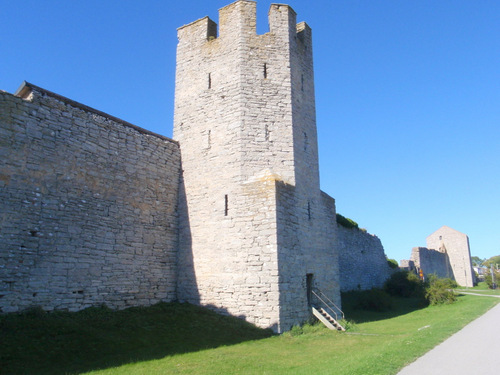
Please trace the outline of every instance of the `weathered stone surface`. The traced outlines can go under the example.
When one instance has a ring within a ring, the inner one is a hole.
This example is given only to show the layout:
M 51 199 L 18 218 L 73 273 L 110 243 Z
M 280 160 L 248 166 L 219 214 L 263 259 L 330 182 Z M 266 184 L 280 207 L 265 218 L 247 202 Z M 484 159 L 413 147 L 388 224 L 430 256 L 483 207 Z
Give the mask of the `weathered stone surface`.
M 270 33 L 256 35 L 256 5 L 254 1 L 240 0 L 219 10 L 220 36 L 216 24 L 207 17 L 178 29 L 174 132 L 175 142 L 28 83 L 16 95 L 0 92 L 0 310 L 6 312 L 17 311 L 37 304 L 47 310 L 59 309 L 76 310 L 103 303 L 116 309 L 178 299 L 208 306 L 217 311 L 238 316 L 257 325 L 282 332 L 310 318 L 311 289 L 316 287 L 340 307 L 341 275 L 348 273 L 343 289 L 377 287 L 387 265 L 379 239 L 363 234 L 349 235 L 337 229 L 334 199 L 320 191 L 316 126 L 311 29 L 304 23 L 296 24 L 296 14 L 288 5 L 272 4 L 269 13 Z
M 392 271 L 388 264 L 382 244 L 378 237 L 363 231 L 356 228 L 348 228 L 338 225 L 338 237 L 337 242 L 339 257 L 339 261 L 341 272 L 341 280 L 340 282 L 342 291 L 359 290 L 365 290 L 373 288 L 380 288 L 391 274 Z
M 0 152 L 3 156 L 0 166 L 0 179 L 3 183 L 0 192 L 0 308 L 4 312 L 18 311 L 33 305 L 41 306 L 47 310 L 58 309 L 76 310 L 92 305 L 103 303 L 116 308 L 153 303 L 160 300 L 170 301 L 176 298 L 177 198 L 180 164 L 178 144 L 172 140 L 143 133 L 118 121 L 100 115 L 86 107 L 39 89 L 31 87 L 29 97 L 24 99 L 0 91 Z
M 237 1 L 219 11 L 220 35 L 216 38 L 215 23 L 205 18 L 178 29 L 178 37 L 174 137 L 181 145 L 183 171 L 182 199 L 186 205 L 180 204 L 181 225 L 178 290 L 180 299 L 212 306 L 235 315 L 244 316 L 248 321 L 280 332 L 306 320 L 310 314 L 307 303 L 306 274 L 314 274 L 315 284 L 340 305 L 337 255 L 333 245 L 335 234 L 335 208 L 333 199 L 326 199 L 320 192 L 315 112 L 311 30 L 305 23 L 296 24 L 296 13 L 288 5 L 271 5 L 269 13 L 270 33 L 256 35 L 256 4 L 252 1 Z M 218 287 L 228 285 L 234 286 L 235 292 L 228 296 Z
M 410 260 L 402 260 L 400 265 L 412 269 L 422 270 L 424 275 L 434 274 L 440 277 L 452 278 L 460 285 L 466 287 L 472 287 L 475 281 L 472 266 L 468 236 L 447 226 L 444 226 L 439 229 L 427 237 L 427 247 L 413 247 Z

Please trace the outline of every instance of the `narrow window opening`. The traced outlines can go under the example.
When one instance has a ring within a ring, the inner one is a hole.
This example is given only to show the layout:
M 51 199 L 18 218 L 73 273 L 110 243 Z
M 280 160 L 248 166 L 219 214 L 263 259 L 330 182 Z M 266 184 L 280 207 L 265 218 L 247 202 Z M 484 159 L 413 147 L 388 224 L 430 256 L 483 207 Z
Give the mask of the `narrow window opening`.
M 207 137 L 207 148 L 210 148 L 211 146 L 211 130 L 208 130 Z
M 304 91 L 304 76 L 302 73 L 301 78 L 301 91 Z
M 263 70 L 264 78 L 267 79 L 267 63 L 264 63 Z
M 265 128 L 265 140 L 268 141 L 269 141 L 270 135 L 269 127 L 266 123 Z
M 309 200 L 308 203 L 307 209 L 308 215 L 308 220 L 311 220 L 311 203 Z
M 304 134 L 304 151 L 307 151 L 308 147 L 308 137 L 306 132 L 302 133 Z
M 227 216 L 228 216 L 228 196 L 226 193 L 225 198 L 225 208 L 224 215 Z
M 212 88 L 212 84 L 211 73 L 208 73 L 208 89 L 211 89 Z

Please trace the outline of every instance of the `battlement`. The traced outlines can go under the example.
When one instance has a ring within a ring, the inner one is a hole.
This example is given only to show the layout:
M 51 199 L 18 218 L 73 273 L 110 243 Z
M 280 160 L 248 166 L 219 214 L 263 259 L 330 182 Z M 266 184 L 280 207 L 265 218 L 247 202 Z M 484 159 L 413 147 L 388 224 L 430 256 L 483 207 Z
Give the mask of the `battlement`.
M 257 35 L 256 28 L 256 2 L 249 0 L 237 0 L 237 1 L 224 7 L 219 10 L 219 25 L 207 16 L 191 23 L 178 28 L 178 38 L 180 44 L 184 43 L 192 45 L 201 45 L 208 41 L 219 38 L 222 39 L 245 39 Z M 304 22 L 296 24 L 296 13 L 289 5 L 281 4 L 271 4 L 268 14 L 269 32 L 277 36 L 292 38 L 297 38 L 303 43 L 310 43 L 311 31 L 310 27 Z M 217 26 L 219 27 L 219 35 L 218 37 Z

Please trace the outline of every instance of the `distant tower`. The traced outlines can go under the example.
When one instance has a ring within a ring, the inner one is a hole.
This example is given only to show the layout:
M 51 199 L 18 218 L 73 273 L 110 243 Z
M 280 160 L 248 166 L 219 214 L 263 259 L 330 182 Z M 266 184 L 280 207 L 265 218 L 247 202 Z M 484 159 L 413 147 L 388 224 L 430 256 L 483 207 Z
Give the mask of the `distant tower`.
M 469 240 L 467 235 L 447 226 L 444 226 L 439 229 L 427 237 L 427 248 L 437 250 L 446 253 L 446 257 L 447 265 L 450 266 L 453 272 L 453 277 L 459 285 L 466 287 L 470 287 L 474 286 L 474 276 L 470 252 Z
M 183 183 L 179 209 L 181 232 L 180 237 L 178 299 L 210 306 L 220 311 L 243 317 L 252 323 L 281 332 L 309 318 L 308 299 L 312 288 L 320 288 L 339 305 L 338 258 L 333 248 L 336 227 L 334 200 L 320 191 L 315 109 L 311 30 L 305 23 L 296 24 L 296 13 L 287 5 L 271 5 L 269 15 L 270 33 L 256 35 L 256 2 L 239 0 L 219 10 L 220 31 L 217 37 L 217 25 L 206 17 L 178 29 L 178 37 L 174 129 L 174 138 L 180 142 L 183 170 Z

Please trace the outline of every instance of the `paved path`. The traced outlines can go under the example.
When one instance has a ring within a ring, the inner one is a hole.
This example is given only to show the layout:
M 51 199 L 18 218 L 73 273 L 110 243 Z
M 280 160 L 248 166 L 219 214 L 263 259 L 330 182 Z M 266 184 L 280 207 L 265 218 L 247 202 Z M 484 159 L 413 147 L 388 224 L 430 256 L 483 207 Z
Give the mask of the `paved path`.
M 498 304 L 485 314 L 475 320 L 427 353 L 400 371 L 397 375 L 463 375 L 486 374 L 498 374 L 498 362 L 500 354 L 500 304 Z
M 469 292 L 460 290 L 456 290 L 456 293 L 459 294 L 463 294 L 479 296 L 494 297 L 500 298 L 500 295 L 491 295 L 479 293 Z

